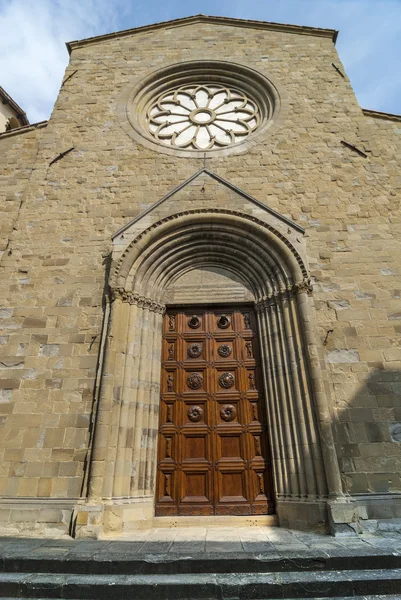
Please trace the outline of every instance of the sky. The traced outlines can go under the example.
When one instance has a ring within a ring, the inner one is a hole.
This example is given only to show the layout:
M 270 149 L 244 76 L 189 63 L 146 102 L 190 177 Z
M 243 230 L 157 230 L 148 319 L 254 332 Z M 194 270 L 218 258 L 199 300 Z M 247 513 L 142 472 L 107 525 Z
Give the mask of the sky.
M 57 96 L 68 60 L 65 42 L 201 13 L 220 16 L 269 21 L 335 29 L 341 31 L 336 46 L 362 108 L 401 114 L 401 0 L 169 0 L 0 0 L 0 84 L 26 112 L 31 123 L 48 119 Z

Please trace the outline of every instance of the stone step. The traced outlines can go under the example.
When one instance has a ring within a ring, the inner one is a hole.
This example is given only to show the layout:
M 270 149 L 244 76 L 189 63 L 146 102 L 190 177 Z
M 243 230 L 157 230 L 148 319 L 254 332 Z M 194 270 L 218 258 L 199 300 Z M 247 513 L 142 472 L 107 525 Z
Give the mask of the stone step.
M 363 594 L 362 596 L 357 596 L 335 597 L 331 596 L 332 600 L 400 600 L 400 594 L 392 595 L 394 594 L 386 595 L 388 594 L 370 595 Z M 279 600 L 312 600 L 306 597 L 301 598 L 284 598 Z M 25 598 L 25 600 L 45 600 L 44 598 L 34 598 L 36 599 L 30 598 Z M 15 600 L 15 598 L 9 597 L 2 597 L 2 600 Z M 315 597 L 313 600 L 327 600 L 327 598 L 319 597 L 320 598 Z M 46 600 L 56 600 L 60 600 L 60 598 L 46 598 Z M 258 600 L 263 600 L 262 598 Z
M 7 554 L 0 559 L 0 573 L 46 573 L 100 575 L 130 575 L 137 574 L 152 575 L 199 574 L 256 573 L 260 574 L 298 571 L 327 572 L 325 571 L 372 570 L 401 569 L 401 554 L 388 552 L 380 549 L 370 550 L 366 554 L 343 551 L 336 553 L 332 550 L 331 555 L 318 555 L 309 551 L 288 552 L 280 555 L 273 553 L 233 553 L 224 555 L 223 553 L 195 554 L 150 554 L 136 555 L 129 546 L 124 553 L 120 545 L 114 546 L 96 554 L 92 554 L 91 548 L 94 542 L 85 542 L 86 546 L 82 549 L 84 543 L 80 542 L 81 552 L 77 553 L 71 551 L 66 554 L 57 552 L 64 547 L 39 548 L 28 555 L 23 551 Z
M 340 596 L 332 597 L 332 600 L 400 600 L 400 594 L 389 594 L 391 595 L 385 594 L 379 594 L 369 595 L 363 594 L 362 596 L 358 595 L 359 596 Z M 305 597 L 301 598 L 297 597 L 298 598 L 284 598 L 281 600 L 310 600 L 310 598 Z M 312 600 L 327 600 L 327 597 L 323 598 L 324 597 L 316 597 Z
M 397 569 L 380 569 L 376 570 L 352 570 L 315 572 L 245 573 L 227 574 L 203 573 L 199 574 L 93 575 L 46 573 L 1 573 L 0 578 L 0 598 L 59 598 L 81 600 L 127 600 L 131 598 L 138 600 L 206 600 L 255 600 L 293 598 L 301 598 L 308 599 L 325 598 L 337 599 L 349 597 L 363 599 L 364 595 L 380 595 L 386 599 L 386 594 L 401 598 L 401 571 Z

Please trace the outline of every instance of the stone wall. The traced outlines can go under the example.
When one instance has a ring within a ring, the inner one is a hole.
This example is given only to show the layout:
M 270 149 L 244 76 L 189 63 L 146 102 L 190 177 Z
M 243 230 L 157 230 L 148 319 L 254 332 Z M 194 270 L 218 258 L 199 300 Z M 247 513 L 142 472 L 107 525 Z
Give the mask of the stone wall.
M 0 134 L 0 145 L 1 149 L 0 160 L 0 260 L 9 243 L 15 227 L 16 228 L 20 207 L 24 200 L 24 193 L 37 160 L 39 140 L 43 125 L 39 128 L 29 127 L 19 130 Z
M 289 98 L 288 114 L 279 127 L 244 154 L 207 158 L 206 167 L 305 228 L 308 261 L 315 292 L 321 364 L 326 368 L 326 380 L 345 489 L 351 493 L 400 491 L 400 445 L 393 425 L 401 420 L 401 376 L 400 313 L 401 277 L 399 146 L 401 142 L 399 122 L 364 116 L 348 79 L 337 72 L 332 63 L 343 69 L 330 37 L 203 22 L 144 31 L 75 47 L 65 76 L 72 75 L 61 90 L 47 127 L 0 138 L 1 169 L 8 187 L 0 208 L 6 207 L 1 268 L 0 422 L 3 433 L 0 437 L 0 496 L 26 503 L 35 498 L 71 503 L 87 493 L 84 475 L 90 441 L 91 413 L 97 397 L 95 384 L 104 310 L 104 293 L 108 275 L 113 233 L 203 166 L 203 159 L 178 158 L 150 150 L 132 140 L 122 128 L 117 107 L 121 94 L 151 72 L 181 61 L 208 59 L 238 62 L 272 77 Z M 4 506 L 4 520 L 10 519 L 9 508 Z M 71 149 L 68 154 L 50 165 L 55 158 Z
M 349 199 L 346 218 L 342 219 L 342 227 L 323 227 L 321 239 L 327 243 L 319 249 L 318 280 L 322 337 L 325 329 L 334 330 L 327 340 L 325 361 L 329 365 L 340 466 L 344 475 L 345 490 L 368 501 L 368 515 L 383 518 L 401 515 L 396 499 L 401 489 L 400 470 L 400 437 L 397 433 L 401 415 L 401 377 L 400 276 L 400 245 L 398 232 L 400 221 L 401 118 L 364 110 L 364 119 L 358 123 L 358 145 L 367 155 L 363 160 L 363 176 L 354 170 L 354 177 L 338 182 Z M 372 499 L 365 496 L 368 491 L 383 494 L 381 503 L 373 507 Z

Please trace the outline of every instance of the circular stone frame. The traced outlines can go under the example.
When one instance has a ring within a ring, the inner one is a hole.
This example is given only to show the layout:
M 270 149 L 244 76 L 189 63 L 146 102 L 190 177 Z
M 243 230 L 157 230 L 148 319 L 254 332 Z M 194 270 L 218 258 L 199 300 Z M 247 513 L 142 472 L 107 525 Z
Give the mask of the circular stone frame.
M 204 60 L 177 63 L 155 71 L 137 82 L 134 86 L 126 89 L 118 99 L 117 112 L 120 118 L 120 124 L 129 136 L 146 147 L 161 153 L 188 158 L 203 158 L 205 153 L 209 156 L 223 156 L 245 152 L 257 143 L 265 135 L 272 132 L 283 118 L 288 106 L 288 101 L 285 94 L 271 78 L 247 66 L 224 61 Z M 261 122 L 257 129 L 248 136 L 230 146 L 205 150 L 178 149 L 159 143 L 153 136 L 147 125 L 147 109 L 154 100 L 168 90 L 188 84 L 204 84 L 213 83 L 242 90 L 246 94 L 258 105 Z

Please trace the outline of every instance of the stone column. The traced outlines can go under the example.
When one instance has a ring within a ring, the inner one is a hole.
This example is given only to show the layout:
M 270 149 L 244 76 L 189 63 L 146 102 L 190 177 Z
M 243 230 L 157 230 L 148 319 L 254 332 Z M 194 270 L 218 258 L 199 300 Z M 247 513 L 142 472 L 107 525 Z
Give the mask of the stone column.
M 92 502 L 106 496 L 111 497 L 112 481 L 110 474 L 110 461 L 112 450 L 112 429 L 116 404 L 114 395 L 116 387 L 116 360 L 118 353 L 120 332 L 122 331 L 121 322 L 123 307 L 122 299 L 118 297 L 112 302 L 105 351 L 105 355 L 95 433 L 94 437 L 88 497 Z
M 280 521 L 284 525 L 308 528 L 312 522 L 323 523 L 327 520 L 327 484 L 317 417 L 313 397 L 313 391 L 309 382 L 308 367 L 302 335 L 302 320 L 298 310 L 296 294 L 291 291 L 284 291 L 258 303 L 256 307 L 261 335 L 261 347 L 266 397 L 276 490 L 277 506 Z
M 309 360 L 310 370 L 309 376 L 313 390 L 313 395 L 316 415 L 319 429 L 327 482 L 329 496 L 336 498 L 343 495 L 341 479 L 339 467 L 332 429 L 331 418 L 327 398 L 324 387 L 324 382 L 319 357 L 315 334 L 316 325 L 315 316 L 312 298 L 308 294 L 308 290 L 300 289 L 297 296 L 299 312 L 302 322 L 302 328 L 304 335 L 305 345 Z
M 92 458 L 88 502 L 94 515 L 91 521 L 97 520 L 97 528 L 90 527 L 88 518 L 86 535 L 82 527 L 80 537 L 96 537 L 102 530 L 120 532 L 125 528 L 134 527 L 137 522 L 148 520 L 150 527 L 153 513 L 156 467 L 156 452 L 158 421 L 163 307 L 149 299 L 130 293 L 115 292 L 110 316 L 102 383 Z

